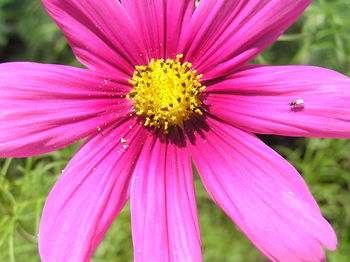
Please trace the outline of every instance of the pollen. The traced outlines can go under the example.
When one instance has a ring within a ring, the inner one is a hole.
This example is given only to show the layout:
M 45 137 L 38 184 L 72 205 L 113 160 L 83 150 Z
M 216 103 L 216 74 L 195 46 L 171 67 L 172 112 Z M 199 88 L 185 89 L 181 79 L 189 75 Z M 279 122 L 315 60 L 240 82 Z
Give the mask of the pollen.
M 188 62 L 181 63 L 182 54 L 176 56 L 175 60 L 171 59 L 163 60 L 165 59 L 154 60 L 153 58 L 147 66 L 136 66 L 133 76 L 128 82 L 134 87 L 126 97 L 134 101 L 133 106 L 138 116 L 145 117 L 144 126 L 160 128 L 167 134 L 170 128 L 177 126 L 182 126 L 183 122 L 189 119 L 192 114 L 198 114 L 202 116 L 200 95 L 205 88 L 198 80 L 204 75 L 198 74 L 196 70 L 191 70 L 192 64 Z

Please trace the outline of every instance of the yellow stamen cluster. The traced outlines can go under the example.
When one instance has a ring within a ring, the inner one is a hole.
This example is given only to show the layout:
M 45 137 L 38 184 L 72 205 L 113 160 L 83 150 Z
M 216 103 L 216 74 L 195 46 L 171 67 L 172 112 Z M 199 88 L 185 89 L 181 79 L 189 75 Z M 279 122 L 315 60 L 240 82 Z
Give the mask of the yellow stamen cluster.
M 203 75 L 196 75 L 196 70 L 191 71 L 192 64 L 188 62 L 183 63 L 179 62 L 183 55 L 177 55 L 176 60 L 168 59 L 151 60 L 148 66 L 137 66 L 132 78 L 129 81 L 134 87 L 127 96 L 128 99 L 134 100 L 134 107 L 137 115 L 145 117 L 144 126 L 162 128 L 166 134 L 169 128 L 178 125 L 182 125 L 183 121 L 188 120 L 191 114 L 195 113 L 202 115 L 200 108 L 201 104 L 199 96 L 205 88 L 198 81 Z

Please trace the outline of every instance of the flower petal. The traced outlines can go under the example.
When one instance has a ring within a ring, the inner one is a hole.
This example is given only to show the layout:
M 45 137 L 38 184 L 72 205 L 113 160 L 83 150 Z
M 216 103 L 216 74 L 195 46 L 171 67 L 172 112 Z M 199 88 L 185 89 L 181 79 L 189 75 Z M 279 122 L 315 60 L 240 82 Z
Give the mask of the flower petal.
M 112 79 L 108 76 L 99 74 L 86 70 L 65 66 L 30 63 L 8 63 L 0 65 L 0 102 L 1 106 L 0 117 L 0 157 L 23 157 L 41 154 L 56 150 L 95 133 L 106 126 L 119 120 L 119 116 L 123 116 L 129 113 L 132 107 L 131 103 L 123 97 L 129 89 L 125 79 L 119 78 Z
M 41 0 L 48 12 L 62 30 L 69 42 L 76 56 L 83 64 L 92 69 L 110 73 L 118 73 L 123 72 L 128 75 L 132 75 L 134 70 L 134 66 L 145 63 L 145 49 L 133 22 L 125 11 L 120 2 L 115 0 L 106 0 L 102 1 L 88 0 Z
M 131 189 L 131 205 L 132 227 L 135 261 L 139 262 L 142 261 L 146 262 L 150 261 L 157 262 L 174 261 L 198 262 L 202 261 L 201 254 L 201 246 L 197 214 L 195 201 L 192 168 L 190 157 L 186 148 L 179 146 L 183 141 L 178 132 L 174 137 L 175 145 L 168 140 L 162 142 L 156 137 L 147 141 L 140 156 L 139 161 L 136 166 Z
M 238 67 L 248 62 L 279 37 L 298 17 L 311 2 L 311 0 L 241 0 L 230 1 L 224 0 L 202 0 L 194 13 L 187 30 L 184 34 L 180 44 L 180 53 L 185 53 L 185 59 L 191 62 L 200 73 L 204 75 L 203 79 L 211 79 L 223 76 L 230 73 Z
M 239 227 L 256 246 L 271 260 L 277 262 L 310 262 L 323 261 L 325 256 L 322 246 L 332 249 L 336 247 L 336 236 L 330 225 L 322 216 L 306 185 L 298 173 L 289 163 L 251 134 L 245 132 L 208 117 L 206 123 L 211 129 L 203 136 L 197 135 L 196 143 L 192 148 L 192 155 L 206 189 L 214 200 Z
M 161 0 L 123 0 L 122 3 L 125 8 L 128 12 L 131 18 L 135 23 L 138 31 L 140 31 L 142 37 L 145 41 L 145 45 L 147 48 L 148 59 L 152 58 L 157 59 L 170 57 L 171 58 L 175 58 L 179 40 L 181 33 L 188 24 L 194 10 L 195 4 L 195 0 L 169 0 L 165 1 Z
M 205 102 L 210 113 L 234 125 L 254 133 L 272 134 L 292 136 L 300 136 L 350 138 L 350 79 L 332 70 L 308 66 L 250 66 L 243 70 L 230 76 L 225 80 L 208 87 Z M 289 105 L 296 100 L 303 100 L 303 104 L 298 106 Z
M 39 238 L 39 245 L 40 255 L 43 262 L 89 261 L 94 251 L 106 232 L 109 226 L 128 200 L 131 175 L 133 171 L 135 163 L 142 148 L 142 141 L 144 129 L 132 120 L 128 120 L 116 128 L 110 128 L 101 134 L 97 135 L 86 142 L 70 162 L 51 191 L 46 202 L 41 219 Z M 133 129 L 129 129 L 131 125 L 135 125 Z

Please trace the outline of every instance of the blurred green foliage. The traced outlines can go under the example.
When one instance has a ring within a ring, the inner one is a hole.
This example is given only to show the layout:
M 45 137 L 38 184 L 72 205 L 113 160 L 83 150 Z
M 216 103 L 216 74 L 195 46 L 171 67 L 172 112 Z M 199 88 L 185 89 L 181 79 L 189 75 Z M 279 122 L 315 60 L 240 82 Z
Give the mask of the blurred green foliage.
M 29 61 L 46 63 L 67 64 L 76 66 L 80 64 L 75 59 L 68 45 L 66 40 L 58 27 L 53 22 L 44 9 L 39 0 L 0 0 L 0 62 L 17 61 Z
M 37 249 L 37 234 L 41 210 L 50 189 L 79 145 L 75 144 L 67 148 L 41 156 L 22 159 L 0 159 L 0 261 L 20 262 L 25 261 L 32 262 L 39 261 Z M 273 147 L 291 162 L 303 175 L 325 216 L 336 230 L 339 240 L 339 246 L 337 252 L 328 252 L 328 262 L 348 262 L 350 257 L 350 155 L 350 144 L 348 140 L 308 138 L 285 138 L 270 136 L 260 136 L 263 140 Z M 299 20 L 273 45 L 256 58 L 255 62 L 274 65 L 287 64 L 307 64 L 328 67 L 350 76 L 350 25 L 348 18 L 350 7 L 348 0 L 316 0 Z M 39 0 L 0 0 L 0 61 L 28 61 L 64 64 L 79 66 L 62 34 L 45 12 Z M 257 262 L 266 260 L 237 229 L 234 225 L 210 199 L 196 175 L 196 186 L 203 247 L 204 260 L 212 262 Z M 132 261 L 132 245 L 130 231 L 130 217 L 127 206 L 114 223 L 94 255 L 93 262 Z

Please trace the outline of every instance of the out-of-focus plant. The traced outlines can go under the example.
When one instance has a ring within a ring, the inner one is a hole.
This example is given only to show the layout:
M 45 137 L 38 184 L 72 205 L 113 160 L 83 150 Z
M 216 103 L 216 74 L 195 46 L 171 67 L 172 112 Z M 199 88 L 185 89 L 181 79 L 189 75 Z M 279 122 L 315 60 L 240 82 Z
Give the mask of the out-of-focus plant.
M 80 65 L 75 59 L 62 33 L 54 23 L 45 11 L 40 1 L 26 0 L 0 0 L 0 47 L 2 47 L 0 53 L 0 58 L 2 62 L 9 61 L 25 60 L 37 62 L 53 62 L 60 64 Z

